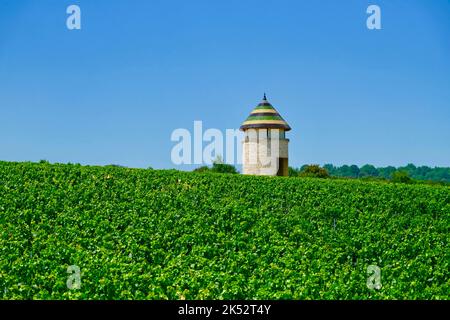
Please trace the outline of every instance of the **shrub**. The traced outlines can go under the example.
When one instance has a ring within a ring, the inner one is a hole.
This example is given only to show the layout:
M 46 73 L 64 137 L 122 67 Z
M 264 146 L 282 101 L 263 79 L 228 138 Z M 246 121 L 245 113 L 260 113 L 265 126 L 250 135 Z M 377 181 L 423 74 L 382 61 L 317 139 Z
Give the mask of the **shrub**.
M 226 173 L 237 174 L 238 172 L 236 168 L 233 165 L 221 163 L 214 163 L 211 169 L 211 172 L 220 173 Z
M 392 174 L 392 176 L 391 181 L 395 183 L 405 183 L 407 184 L 414 183 L 414 180 L 409 176 L 408 172 L 404 171 L 397 171 Z
M 207 166 L 202 166 L 197 168 L 196 168 L 192 171 L 197 172 L 207 172 L 212 170 Z
M 308 177 L 325 178 L 329 178 L 330 176 L 327 170 L 323 168 L 318 165 L 308 165 L 303 167 L 299 175 L 299 176 L 304 177 Z

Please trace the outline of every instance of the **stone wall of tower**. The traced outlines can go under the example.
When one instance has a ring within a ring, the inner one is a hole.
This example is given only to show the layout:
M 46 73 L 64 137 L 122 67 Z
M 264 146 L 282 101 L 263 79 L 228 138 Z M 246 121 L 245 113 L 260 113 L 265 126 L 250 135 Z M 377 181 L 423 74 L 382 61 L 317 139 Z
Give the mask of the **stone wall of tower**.
M 243 174 L 254 175 L 268 175 L 273 176 L 277 175 L 278 167 L 278 158 L 283 158 L 288 159 L 288 146 L 289 140 L 281 137 L 278 141 L 278 156 L 272 166 L 272 164 L 275 154 L 272 156 L 271 149 L 272 143 L 271 139 L 266 137 L 253 139 L 247 137 L 243 142 L 242 154 L 243 158 Z

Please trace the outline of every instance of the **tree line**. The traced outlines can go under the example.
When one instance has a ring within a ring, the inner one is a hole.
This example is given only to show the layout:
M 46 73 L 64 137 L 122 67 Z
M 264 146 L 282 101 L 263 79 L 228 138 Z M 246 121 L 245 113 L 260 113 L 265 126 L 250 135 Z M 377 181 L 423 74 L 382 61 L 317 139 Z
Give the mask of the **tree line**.
M 450 167 L 439 167 L 417 166 L 410 164 L 400 167 L 389 166 L 385 167 L 378 167 L 368 164 L 359 167 L 356 165 L 351 165 L 335 166 L 332 164 L 326 164 L 321 167 L 317 165 L 305 165 L 299 168 L 289 168 L 289 175 L 292 176 L 306 175 L 314 176 L 315 175 L 320 175 L 321 177 L 325 177 L 327 172 L 329 176 L 335 177 L 350 178 L 381 179 L 379 180 L 404 180 L 398 182 L 404 182 L 409 179 L 414 180 L 425 180 L 446 183 L 450 182 Z
M 350 165 L 336 166 L 332 164 L 326 164 L 322 166 L 313 164 L 311 165 L 304 165 L 299 168 L 289 167 L 289 176 L 294 177 L 298 176 L 303 177 L 330 178 L 348 178 L 370 180 L 384 180 L 394 182 L 411 183 L 425 181 L 446 184 L 450 183 L 450 167 L 439 167 L 417 166 L 411 164 L 401 167 L 388 166 L 386 167 L 378 167 L 368 164 L 359 167 L 356 165 Z M 221 157 L 219 157 L 213 161 L 212 167 L 205 166 L 199 167 L 193 171 L 201 172 L 231 173 L 236 174 L 240 172 L 232 165 L 224 163 Z

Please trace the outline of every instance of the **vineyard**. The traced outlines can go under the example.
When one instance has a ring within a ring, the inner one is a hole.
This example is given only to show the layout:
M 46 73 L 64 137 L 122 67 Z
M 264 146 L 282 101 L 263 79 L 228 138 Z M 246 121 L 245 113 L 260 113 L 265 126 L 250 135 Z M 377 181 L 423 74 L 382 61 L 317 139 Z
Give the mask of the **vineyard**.
M 72 165 L 0 162 L 0 298 L 5 299 L 449 299 L 449 248 L 450 188 L 446 186 L 409 185 L 343 180 L 324 180 L 309 178 L 266 177 L 186 172 Z M 368 284 L 368 266 L 378 266 L 381 272 L 380 289 L 369 289 Z M 68 288 L 68 266 L 77 266 L 81 272 L 79 288 Z

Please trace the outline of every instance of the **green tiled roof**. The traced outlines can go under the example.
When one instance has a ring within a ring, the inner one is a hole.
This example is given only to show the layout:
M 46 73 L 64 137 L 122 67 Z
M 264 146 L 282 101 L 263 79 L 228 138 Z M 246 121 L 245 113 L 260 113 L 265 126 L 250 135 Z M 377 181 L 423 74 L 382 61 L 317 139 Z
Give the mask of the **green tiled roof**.
M 287 123 L 280 115 L 278 112 L 268 101 L 264 93 L 264 98 L 253 110 L 245 121 L 241 124 L 240 130 L 245 130 L 253 128 L 267 128 L 282 129 L 286 131 L 292 130 Z

